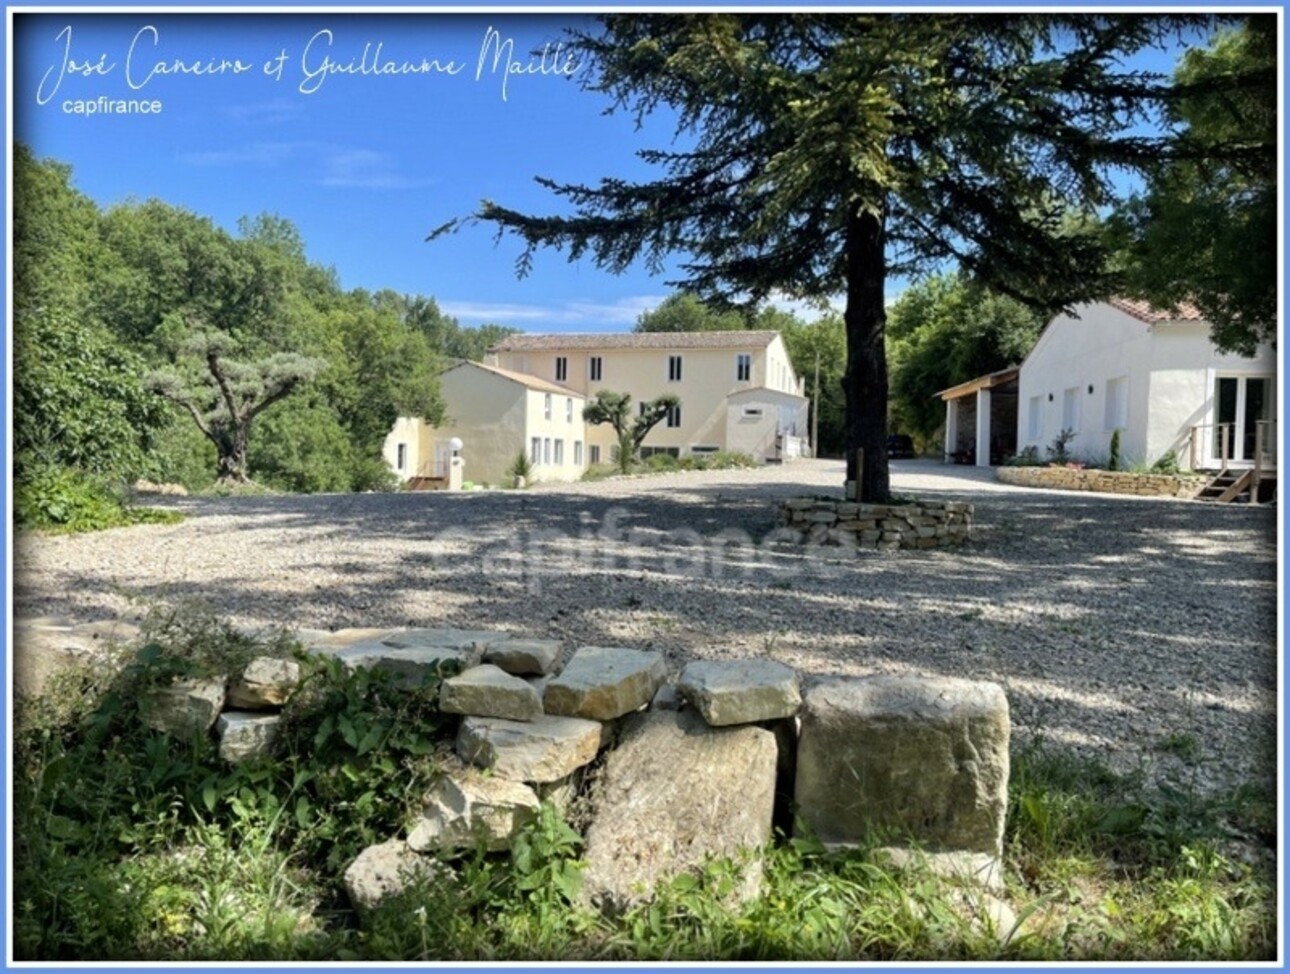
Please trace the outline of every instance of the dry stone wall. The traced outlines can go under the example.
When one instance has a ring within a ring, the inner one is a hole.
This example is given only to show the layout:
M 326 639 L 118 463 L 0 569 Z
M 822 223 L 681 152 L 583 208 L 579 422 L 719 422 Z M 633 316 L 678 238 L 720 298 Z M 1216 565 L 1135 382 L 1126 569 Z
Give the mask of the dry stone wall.
M 585 825 L 583 901 L 612 913 L 650 898 L 656 883 L 702 867 L 713 857 L 731 859 L 740 873 L 733 897 L 755 897 L 761 887 L 760 851 L 772 841 L 772 824 L 792 821 L 832 846 L 869 846 L 878 834 L 898 852 L 946 858 L 959 877 L 999 877 L 1008 773 L 1009 705 L 998 685 L 941 678 L 895 677 L 804 679 L 792 668 L 773 660 L 697 660 L 670 674 L 661 654 L 624 647 L 562 647 L 482 630 L 359 630 L 301 634 L 309 652 L 341 660 L 347 668 L 385 670 L 397 687 L 436 670 L 436 660 L 454 660 L 461 672 L 440 684 L 441 711 L 460 714 L 454 749 L 403 832 L 367 849 L 348 868 L 343 881 L 360 916 L 417 877 L 444 874 L 454 858 L 479 847 L 504 851 L 549 799 Z M 237 673 L 162 687 L 143 706 L 152 726 L 177 737 L 213 733 L 225 761 L 241 762 L 266 753 L 302 673 L 295 662 L 261 656 Z
M 934 548 L 961 544 L 970 538 L 974 507 L 970 503 L 925 501 L 912 504 L 870 504 L 827 498 L 797 498 L 784 501 L 779 508 L 779 523 L 804 544 L 885 550 Z
M 1159 496 L 1192 499 L 1208 484 L 1208 477 L 1196 475 L 1142 474 L 1119 471 L 1093 470 L 1062 466 L 1044 467 L 1001 467 L 996 468 L 996 478 L 1002 483 L 1025 487 L 1146 496 Z

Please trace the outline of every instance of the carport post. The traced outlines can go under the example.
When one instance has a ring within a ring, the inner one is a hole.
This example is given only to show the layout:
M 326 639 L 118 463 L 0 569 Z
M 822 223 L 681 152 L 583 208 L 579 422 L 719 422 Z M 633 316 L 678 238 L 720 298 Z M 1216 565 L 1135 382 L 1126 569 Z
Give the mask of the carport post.
M 987 388 L 977 389 L 976 418 L 976 467 L 989 467 L 991 456 L 991 416 L 990 412 L 991 402 L 991 391 Z
M 957 444 L 959 432 L 959 399 L 949 397 L 946 401 L 946 418 L 943 450 L 945 463 L 952 463 L 954 454 L 957 450 Z

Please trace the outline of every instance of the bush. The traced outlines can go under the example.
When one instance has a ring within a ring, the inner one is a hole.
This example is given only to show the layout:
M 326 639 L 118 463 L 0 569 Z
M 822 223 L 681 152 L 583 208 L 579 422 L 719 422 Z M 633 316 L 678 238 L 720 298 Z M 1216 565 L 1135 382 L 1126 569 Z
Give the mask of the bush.
M 513 487 L 517 478 L 523 478 L 526 485 L 534 482 L 532 461 L 524 450 L 520 450 L 511 465 L 505 473 L 510 482 L 504 486 Z
M 1175 451 L 1169 450 L 1157 460 L 1151 469 L 1152 473 L 1175 475 L 1179 473 L 1179 467 Z
M 1076 433 L 1073 429 L 1063 428 L 1047 449 L 1051 462 L 1057 464 L 1066 464 L 1072 459 L 1068 449 L 1070 442 L 1075 438 Z
M 1045 466 L 1046 462 L 1039 456 L 1038 448 L 1032 445 L 1026 447 L 1017 454 L 1004 462 L 1006 466 L 1028 467 L 1031 466 Z
M 646 469 L 652 472 L 666 472 L 678 470 L 679 463 L 677 458 L 665 453 L 657 453 L 652 455 L 643 462 Z
M 1111 471 L 1116 471 L 1120 470 L 1122 466 L 1121 449 L 1121 432 L 1118 428 L 1113 431 L 1110 442 L 1109 453 L 1109 457 L 1107 463 L 1107 469 Z
M 14 503 L 15 522 L 20 526 L 42 530 L 71 533 L 93 531 L 142 523 L 174 523 L 183 519 L 178 512 L 129 506 L 123 488 L 104 477 L 73 469 L 63 469 L 50 466 L 29 466 L 15 486 Z

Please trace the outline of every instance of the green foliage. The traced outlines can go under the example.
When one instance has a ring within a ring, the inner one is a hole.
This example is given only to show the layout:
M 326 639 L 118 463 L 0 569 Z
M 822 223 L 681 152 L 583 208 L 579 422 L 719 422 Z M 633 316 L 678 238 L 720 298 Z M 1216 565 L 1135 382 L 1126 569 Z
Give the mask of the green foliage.
M 1041 315 L 1017 301 L 991 292 L 959 275 L 944 275 L 929 278 L 906 289 L 888 312 L 887 342 L 892 371 L 890 413 L 894 426 L 914 432 L 926 442 L 944 424 L 945 406 L 935 393 L 971 379 L 1019 364 L 1037 341 L 1045 323 Z
M 19 526 L 58 533 L 78 533 L 146 523 L 176 523 L 184 519 L 179 512 L 134 506 L 128 502 L 122 487 L 101 475 L 85 473 L 76 469 L 43 465 L 27 468 L 22 480 L 15 482 L 14 507 L 15 521 Z
M 1121 432 L 1118 428 L 1113 431 L 1110 441 L 1109 452 L 1107 464 L 1107 469 L 1111 471 L 1119 471 L 1123 465 L 1121 453 Z
M 1151 472 L 1154 473 L 1175 475 L 1179 473 L 1180 469 L 1175 451 L 1169 450 L 1164 453 L 1151 467 Z
M 710 307 L 698 296 L 688 291 L 679 291 L 670 295 L 654 309 L 642 313 L 638 318 L 634 328 L 635 332 L 673 332 L 736 331 L 745 329 L 747 325 L 745 318 L 740 312 L 732 310 L 722 310 Z
M 506 472 L 506 476 L 510 479 L 510 483 L 505 486 L 512 486 L 517 478 L 523 478 L 526 484 L 533 484 L 533 465 L 529 456 L 524 450 L 520 450 Z
M 1052 443 L 1046 449 L 1051 463 L 1062 464 L 1071 462 L 1072 458 L 1068 448 L 1070 443 L 1076 437 L 1076 433 L 1073 429 L 1062 428 Z
M 260 481 L 274 489 L 304 493 L 345 491 L 355 487 L 355 464 L 352 442 L 332 408 L 317 396 L 297 396 L 288 398 L 277 408 L 266 413 L 256 423 L 256 438 L 249 444 L 248 461 Z
M 17 313 L 14 362 L 14 448 L 20 480 L 28 464 L 58 465 L 128 477 L 149 471 L 147 452 L 151 432 L 163 424 L 166 410 L 139 382 L 143 364 L 139 356 L 115 343 L 106 329 L 66 311 L 44 309 Z
M 1175 81 L 1190 92 L 1169 106 L 1167 118 L 1180 132 L 1178 150 L 1151 171 L 1146 192 L 1133 197 L 1113 215 L 1111 226 L 1119 247 L 1128 291 L 1166 309 L 1185 301 L 1193 302 L 1212 324 L 1212 341 L 1221 350 L 1253 356 L 1260 342 L 1275 340 L 1277 299 L 1277 29 L 1272 17 L 1249 16 L 1236 28 L 1219 31 L 1208 48 L 1187 50 L 1178 65 Z
M 805 379 L 805 393 L 812 403 L 812 409 L 818 408 L 818 443 L 814 444 L 816 456 L 841 456 L 845 447 L 845 399 L 843 391 L 843 376 L 846 359 L 846 334 L 843 319 L 838 314 L 828 314 L 808 324 L 790 315 L 783 316 L 776 323 L 783 338 L 796 374 Z M 816 385 L 817 364 L 819 373 L 818 392 Z M 756 327 L 765 327 L 760 320 Z
M 642 443 L 650 431 L 659 423 L 663 421 L 671 410 L 680 406 L 680 398 L 671 394 L 665 394 L 643 404 L 643 408 L 633 417 L 631 410 L 631 395 L 608 390 L 599 390 L 593 400 L 587 403 L 583 411 L 583 420 L 593 425 L 610 424 L 619 438 L 615 460 L 621 473 L 629 473 L 637 459 Z

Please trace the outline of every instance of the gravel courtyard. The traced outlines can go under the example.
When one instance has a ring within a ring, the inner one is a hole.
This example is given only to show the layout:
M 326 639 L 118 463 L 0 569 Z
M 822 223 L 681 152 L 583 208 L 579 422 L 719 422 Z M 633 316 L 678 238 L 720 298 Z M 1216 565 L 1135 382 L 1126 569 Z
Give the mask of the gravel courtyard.
M 325 628 L 447 625 L 509 630 L 581 644 L 617 644 L 661 650 L 675 669 L 691 657 L 772 656 L 809 674 L 915 672 L 996 680 L 1009 692 L 1015 732 L 1095 751 L 1119 768 L 1177 775 L 1187 784 L 1206 788 L 1275 774 L 1277 686 L 1277 558 L 1275 509 L 1031 490 L 1000 485 L 991 472 L 924 461 L 893 462 L 896 493 L 976 504 L 974 541 L 956 550 L 845 553 L 773 543 L 775 499 L 840 491 L 842 464 L 820 460 L 746 471 L 690 473 L 470 494 L 417 493 L 166 500 L 189 515 L 183 524 L 136 527 L 80 536 L 15 539 L 15 613 L 88 619 L 141 615 L 150 601 L 199 597 L 239 625 Z

